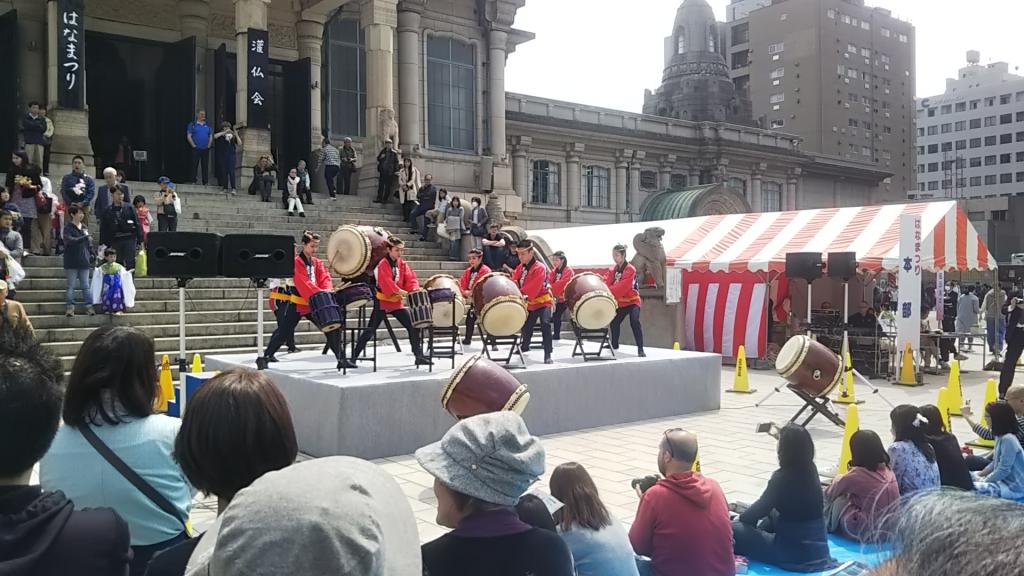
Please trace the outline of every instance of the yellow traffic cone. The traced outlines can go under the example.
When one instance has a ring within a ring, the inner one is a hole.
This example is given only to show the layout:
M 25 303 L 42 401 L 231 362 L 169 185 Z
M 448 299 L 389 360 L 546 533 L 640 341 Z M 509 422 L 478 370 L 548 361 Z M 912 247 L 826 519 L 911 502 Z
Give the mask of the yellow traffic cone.
M 990 426 L 987 415 L 986 409 L 988 405 L 998 399 L 996 379 L 989 379 L 986 384 L 986 392 L 984 402 L 979 412 L 986 425 Z M 985 448 L 994 448 L 995 444 L 994 440 L 990 440 L 979 437 L 968 443 L 968 445 Z
M 680 351 L 680 345 L 678 341 L 675 341 L 673 345 L 673 350 L 676 351 Z
M 162 413 L 167 412 L 169 402 L 174 399 L 174 386 L 171 372 L 170 363 L 168 356 L 164 354 L 161 364 L 159 376 L 159 392 L 156 404 L 156 411 Z
M 748 394 L 756 392 L 756 389 L 751 389 L 749 385 L 748 372 L 745 355 L 745 346 L 740 345 L 737 354 L 737 360 L 733 388 L 726 391 L 733 393 Z
M 192 363 L 191 368 L 191 373 L 196 374 L 203 372 L 203 365 L 199 354 L 194 354 Z
M 941 415 L 943 428 L 947 431 L 951 431 L 949 401 L 949 391 L 947 387 L 941 387 L 938 392 L 938 396 L 936 405 Z
M 844 345 L 844 368 L 845 374 L 840 383 L 839 392 L 835 400 L 836 403 L 845 404 L 860 404 L 864 402 L 856 400 L 853 375 L 852 362 L 848 347 Z
M 852 455 L 850 444 L 853 435 L 859 428 L 859 418 L 857 404 L 852 404 L 847 407 L 847 412 L 839 464 L 838 469 L 838 474 L 847 473 Z
M 691 472 L 700 473 L 701 471 L 701 466 L 699 454 L 698 454 L 692 466 L 691 467 Z
M 962 393 L 960 370 L 960 362 L 954 359 L 951 366 L 947 387 L 948 393 L 947 397 L 948 401 L 947 407 L 949 416 L 962 416 L 960 408 L 964 401 Z M 948 427 L 947 430 L 952 431 Z
M 913 352 L 910 343 L 908 342 L 904 351 L 900 368 L 900 374 L 896 384 L 908 386 L 918 386 L 913 358 Z

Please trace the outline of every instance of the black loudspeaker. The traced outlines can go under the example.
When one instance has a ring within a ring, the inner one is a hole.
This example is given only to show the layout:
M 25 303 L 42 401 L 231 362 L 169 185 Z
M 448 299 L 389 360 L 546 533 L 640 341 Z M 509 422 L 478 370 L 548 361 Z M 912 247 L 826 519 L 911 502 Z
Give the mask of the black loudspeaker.
M 823 265 L 820 252 L 803 252 L 799 253 L 787 253 L 785 275 L 791 278 L 801 278 L 808 281 L 812 281 L 821 277 Z
M 221 235 L 212 233 L 186 232 L 150 232 L 147 238 L 147 258 L 148 276 L 153 277 L 187 278 L 216 277 L 220 275 Z
M 856 252 L 835 252 L 828 254 L 827 263 L 827 272 L 829 277 L 847 280 L 856 277 L 857 269 Z
M 246 234 L 230 234 L 223 237 L 221 255 L 221 272 L 224 277 L 237 278 L 290 278 L 294 276 L 295 241 L 293 237 L 286 235 Z

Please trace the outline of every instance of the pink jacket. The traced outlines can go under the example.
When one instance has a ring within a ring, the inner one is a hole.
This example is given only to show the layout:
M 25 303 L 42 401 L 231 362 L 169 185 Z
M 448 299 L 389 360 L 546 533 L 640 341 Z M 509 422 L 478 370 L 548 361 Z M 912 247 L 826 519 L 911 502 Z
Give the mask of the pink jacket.
M 859 541 L 871 541 L 879 522 L 888 511 L 889 507 L 899 499 L 899 489 L 895 475 L 887 465 L 882 465 L 876 471 L 860 467 L 852 467 L 849 472 L 836 478 L 826 490 L 825 495 L 828 503 L 846 495 L 849 501 L 841 516 L 840 530 L 844 535 Z

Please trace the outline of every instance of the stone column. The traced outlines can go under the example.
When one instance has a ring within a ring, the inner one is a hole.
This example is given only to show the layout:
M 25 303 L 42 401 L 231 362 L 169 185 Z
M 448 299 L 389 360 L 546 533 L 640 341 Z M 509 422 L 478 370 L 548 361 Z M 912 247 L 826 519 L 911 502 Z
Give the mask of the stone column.
M 322 49 L 324 29 L 324 22 L 315 20 L 303 19 L 296 22 L 296 32 L 299 55 L 299 59 L 306 58 L 310 59 L 310 75 L 312 82 L 310 89 L 310 108 L 311 120 L 310 143 L 308 150 L 303 153 L 319 148 L 323 138 L 324 130 L 322 124 L 322 95 L 321 88 L 322 66 Z
M 526 136 L 515 136 L 513 140 L 512 163 L 513 188 L 518 196 L 528 202 L 529 200 L 529 176 L 528 157 L 529 149 L 532 144 L 532 137 Z
M 787 175 L 787 195 L 786 210 L 796 210 L 798 203 L 798 193 L 800 177 L 802 172 L 801 168 L 792 168 Z
M 753 213 L 761 212 L 763 209 L 762 186 L 762 180 L 764 173 L 767 169 L 767 163 L 759 163 L 754 166 L 751 174 L 750 183 L 750 202 Z
M 659 192 L 667 190 L 671 188 L 671 182 L 672 170 L 677 158 L 675 155 L 664 155 L 659 166 Z
M 616 150 L 615 157 L 614 200 L 612 203 L 612 207 L 616 214 L 618 222 L 625 221 L 622 217 L 626 212 L 626 205 L 628 192 L 627 185 L 628 180 L 627 176 L 627 172 L 629 165 L 629 161 L 632 157 L 634 151 L 627 149 Z
M 397 0 L 363 0 L 361 18 L 361 23 L 365 31 L 366 45 L 367 87 L 366 118 L 367 137 L 363 153 L 365 157 L 374 157 L 382 146 L 381 117 L 384 113 L 394 114 L 395 109 L 394 96 L 394 58 L 395 30 L 397 23 Z M 401 145 L 403 137 L 400 131 L 398 144 Z
M 566 205 L 571 212 L 580 209 L 582 192 L 581 187 L 581 161 L 580 156 L 585 150 L 585 145 L 582 143 L 570 143 L 565 145 L 566 157 L 566 195 L 567 193 Z
M 49 0 L 47 6 L 47 88 L 48 114 L 54 125 L 54 134 L 52 139 L 50 173 L 55 175 L 54 187 L 59 189 L 59 178 L 70 172 L 73 156 L 80 155 L 86 159 L 86 173 L 94 173 L 94 160 L 89 131 L 89 116 L 86 108 L 76 109 L 58 108 L 58 90 L 61 77 L 58 60 L 58 35 L 62 32 L 56 0 Z M 79 77 L 82 82 L 86 82 L 86 73 L 83 61 Z M 80 43 L 84 50 L 89 50 L 83 37 Z M 23 103 L 19 103 L 20 112 L 24 112 Z M 84 18 L 89 18 L 87 9 Z
M 629 164 L 630 176 L 628 196 L 628 212 L 630 216 L 630 222 L 633 216 L 639 214 L 640 175 L 641 171 L 641 165 L 646 156 L 646 152 L 642 151 L 634 151 L 633 161 Z
M 264 129 L 248 128 L 247 108 L 248 104 L 248 28 L 268 30 L 268 7 L 271 0 L 234 0 L 236 33 L 236 123 L 242 127 L 240 134 L 243 144 L 241 151 L 237 156 L 237 167 L 254 166 L 261 155 L 270 154 L 271 150 L 270 130 Z M 240 189 L 247 188 L 252 177 L 251 171 L 242 169 L 238 183 Z
M 699 164 L 695 162 L 691 162 L 688 168 L 688 172 L 687 187 L 692 187 L 701 184 L 701 168 Z
M 404 0 L 399 8 L 398 19 L 399 106 L 398 121 L 400 126 L 401 146 L 403 153 L 417 155 L 423 144 L 421 89 L 422 68 L 421 39 L 421 15 L 424 9 L 424 0 Z
M 207 105 L 206 70 L 210 13 L 209 0 L 179 0 L 178 4 L 179 24 L 182 38 L 195 37 L 196 41 L 196 59 L 194 63 L 196 108 L 205 110 Z M 222 119 L 216 118 L 213 113 L 208 113 L 208 120 L 211 126 L 217 126 Z
M 727 183 L 729 177 L 728 172 L 729 160 L 726 158 L 719 158 L 716 164 L 715 174 L 712 176 L 715 183 Z
M 492 29 L 489 33 L 488 42 L 489 49 L 488 90 L 489 109 L 488 122 L 490 138 L 489 146 L 491 153 L 496 162 L 502 162 L 506 155 L 506 132 L 505 79 L 504 81 L 508 34 L 504 31 Z

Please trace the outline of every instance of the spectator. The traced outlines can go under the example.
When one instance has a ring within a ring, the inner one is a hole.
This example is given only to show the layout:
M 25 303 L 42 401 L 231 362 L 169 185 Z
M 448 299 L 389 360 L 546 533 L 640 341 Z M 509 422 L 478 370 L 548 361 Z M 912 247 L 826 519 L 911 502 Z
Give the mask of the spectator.
M 481 241 L 483 246 L 484 262 L 492 271 L 503 271 L 507 264 L 508 258 L 509 247 L 512 243 L 511 238 L 500 231 L 500 225 L 496 222 L 491 221 L 488 227 L 488 234 L 483 237 Z
M 384 146 L 377 156 L 378 184 L 377 198 L 374 202 L 385 204 L 389 201 L 394 191 L 399 170 L 399 159 L 392 140 L 389 137 L 385 142 Z
M 7 576 L 61 576 L 69 574 L 122 575 L 127 569 L 130 555 L 128 526 L 114 511 L 107 508 L 82 509 L 82 502 L 74 503 L 60 491 L 45 490 L 30 484 L 33 467 L 46 453 L 58 430 L 63 393 L 61 365 L 49 350 L 27 335 L 4 331 L 0 339 L 0 439 L 0 497 L 0 574 Z
M 944 333 L 949 334 L 956 332 L 956 320 L 958 307 L 959 289 L 955 282 L 950 282 L 945 293 L 943 303 L 943 317 L 941 323 L 941 327 Z M 948 362 L 951 354 L 957 360 L 962 361 L 967 359 L 956 347 L 956 336 L 952 335 L 941 339 L 940 344 L 940 349 L 942 362 Z
M 629 537 L 620 522 L 612 517 L 600 498 L 597 488 L 588 472 L 581 464 L 570 462 L 558 466 L 552 473 L 549 485 L 553 497 L 560 501 L 564 506 L 554 513 L 558 532 L 569 547 L 574 560 L 577 576 L 639 576 Z
M 921 415 L 929 421 L 926 430 L 926 438 L 934 452 L 939 471 L 941 485 L 968 491 L 974 490 L 974 484 L 960 447 L 960 443 L 954 435 L 946 428 L 939 408 L 933 405 L 924 405 L 919 408 Z
M 41 115 L 39 102 L 33 101 L 28 103 L 28 111 L 21 119 L 21 129 L 25 145 L 25 150 L 29 163 L 38 166 L 42 169 L 44 161 L 45 134 L 47 130 L 46 119 Z
M 476 576 L 486 574 L 568 576 L 573 574 L 572 558 L 567 546 L 556 534 L 530 526 L 520 520 L 514 507 L 524 492 L 544 471 L 544 450 L 537 438 L 530 435 L 521 417 L 509 410 L 471 417 L 460 421 L 447 431 L 440 441 L 416 450 L 416 459 L 435 478 L 434 491 L 438 502 L 437 523 L 454 530 L 422 546 L 424 573 L 448 576 Z
M 208 185 L 209 159 L 209 150 L 213 142 L 212 128 L 206 124 L 206 112 L 199 109 L 194 120 L 187 127 L 186 138 L 192 150 L 193 170 L 192 168 L 193 182 L 197 184 L 201 181 L 203 185 Z M 199 173 L 200 164 L 202 169 Z
M 1009 387 L 1004 398 L 1014 411 L 1019 425 L 1017 437 L 1021 444 L 1024 445 L 1024 385 L 1014 385 Z M 974 414 L 969 404 L 961 408 L 961 413 L 964 419 L 979 437 L 990 441 L 995 439 L 990 428 L 978 423 L 973 420 Z M 973 471 L 983 470 L 991 461 L 991 455 L 985 456 L 972 455 L 965 458 L 968 468 Z
M 265 373 L 247 369 L 232 369 L 219 374 L 205 383 L 190 400 L 175 441 L 174 456 L 193 487 L 207 495 L 215 495 L 218 500 L 218 516 L 223 513 L 236 494 L 265 474 L 292 465 L 297 455 L 297 443 L 291 416 L 285 398 Z M 205 536 L 201 536 L 180 543 L 156 555 L 149 565 L 147 576 L 180 576 L 185 574 L 189 558 Z M 208 533 L 211 541 L 202 542 L 203 551 L 196 557 L 207 557 L 213 549 L 219 527 L 219 520 Z
M 108 167 L 103 170 L 103 175 L 105 183 L 97 189 L 94 205 L 94 210 L 97 215 L 102 215 L 110 205 L 113 188 L 118 184 L 117 171 L 114 167 Z
M 889 466 L 889 457 L 878 435 L 874 431 L 861 429 L 854 433 L 850 440 L 851 459 L 848 472 L 837 477 L 826 490 L 826 520 L 829 525 L 829 531 L 863 542 L 871 542 L 880 535 L 882 524 L 891 506 L 899 500 L 899 489 L 895 476 Z
M 985 293 L 981 308 L 985 313 L 987 342 L 990 353 L 994 356 L 994 360 L 999 361 L 1003 348 L 1006 330 L 1006 321 L 1003 311 L 1006 305 L 1006 292 L 997 286 Z
M 3 324 L 15 327 L 16 330 L 24 331 L 30 333 L 35 332 L 27 313 L 21 303 L 8 297 L 8 282 L 0 279 L 0 316 Z
M 445 225 L 449 240 L 449 261 L 457 261 L 461 259 L 461 240 L 462 236 L 465 232 L 465 212 L 458 197 L 453 197 L 448 207 L 446 208 L 442 219 Z
M 901 495 L 905 496 L 918 490 L 940 487 L 940 476 L 934 450 L 927 440 L 928 421 L 915 406 L 903 404 L 896 407 L 890 413 L 894 441 L 888 450 L 890 464 L 897 479 Z
M 76 281 L 80 290 L 83 302 L 90 316 L 95 314 L 89 277 L 89 273 L 92 268 L 92 248 L 88 229 L 82 222 L 84 215 L 83 210 L 76 206 L 71 206 L 68 210 L 70 221 L 65 226 L 63 233 L 65 248 L 63 256 L 63 262 L 67 284 L 65 297 L 66 305 L 66 317 L 73 317 L 75 313 L 75 307 L 74 294 Z
M 955 323 L 957 332 L 961 334 L 958 337 L 958 347 L 962 352 L 966 346 L 969 349 L 973 347 L 973 336 L 969 335 L 974 327 L 977 323 L 980 310 L 978 298 L 975 294 L 975 286 L 967 286 L 963 295 L 959 297 L 957 304 L 956 322 Z
M 992 434 L 997 439 L 992 456 L 992 462 L 977 475 L 979 480 L 976 485 L 979 494 L 1014 500 L 1024 499 L 1024 451 L 1017 437 L 1021 432 L 1020 425 L 1013 408 L 1007 402 L 992 402 L 986 408 Z
M 543 499 L 533 494 L 526 493 L 519 500 L 515 507 L 519 520 L 533 527 L 549 531 L 553 533 L 557 533 L 555 522 Z
M 132 550 L 131 576 L 141 575 L 155 553 L 181 542 L 186 538 L 185 527 L 191 505 L 190 488 L 172 452 L 180 420 L 153 413 L 158 390 L 154 341 L 139 329 L 125 326 L 104 326 L 91 333 L 82 344 L 71 372 L 63 407 L 64 423 L 40 466 L 40 481 L 45 490 L 62 490 L 78 507 L 110 506 L 126 521 L 130 529 Z M 152 500 L 109 463 L 115 457 L 120 460 L 160 497 L 160 504 Z M 104 445 L 110 450 L 106 456 L 100 452 Z
M 190 562 L 190 573 L 224 576 L 331 575 L 388 576 L 419 576 L 424 573 L 418 549 L 418 537 L 415 518 L 404 494 L 395 480 L 377 465 L 355 458 L 340 456 L 305 461 L 264 475 L 238 493 L 218 520 L 219 531 L 204 536 Z M 199 556 L 208 545 L 214 547 L 207 562 Z
M 46 131 L 44 133 L 44 144 L 43 163 L 42 165 L 44 174 L 49 175 L 50 173 L 50 157 L 51 153 L 52 139 L 55 129 L 53 122 L 47 115 L 47 109 L 44 107 L 40 107 L 40 114 L 45 120 L 47 127 Z
M 1024 350 L 1024 300 L 1018 292 L 1008 303 L 1005 312 L 1008 316 L 1006 338 L 1006 353 L 1002 365 L 998 387 L 999 398 L 1004 398 L 1008 389 L 1013 383 L 1016 371 L 1016 367 Z
M 669 429 L 663 435 L 659 445 L 657 465 L 662 477 L 642 493 L 635 518 L 629 532 L 629 538 L 635 553 L 652 558 L 655 573 L 664 576 L 693 573 L 708 576 L 735 575 L 735 566 L 728 506 L 723 491 L 716 481 L 692 470 L 698 451 L 698 441 L 695 435 L 680 429 Z
M 250 195 L 254 195 L 259 190 L 262 202 L 270 202 L 273 189 L 277 179 L 277 168 L 269 156 L 262 155 L 253 169 L 254 177 L 249 190 Z
M 146 205 L 145 197 L 141 195 L 136 195 L 132 201 L 132 205 L 135 210 L 138 224 L 142 229 L 142 243 L 145 244 L 148 238 L 148 234 L 150 231 L 153 217 L 149 209 Z
M 83 207 L 85 215 L 85 222 L 88 223 L 89 217 L 89 207 L 93 200 L 96 190 L 95 180 L 85 173 L 85 162 L 83 156 L 75 155 L 72 161 L 72 172 L 63 177 L 61 183 L 61 196 L 66 206 L 77 205 Z
M 11 165 L 7 172 L 5 186 L 7 190 L 13 192 L 16 177 L 24 174 L 24 170 L 28 167 L 29 163 L 27 155 L 23 152 L 17 151 L 12 153 L 11 160 Z
M 469 228 L 471 236 L 471 248 L 478 248 L 482 247 L 481 240 L 486 234 L 489 216 L 486 210 L 481 204 L 481 200 L 477 197 L 471 198 L 471 206 Z
M 814 572 L 825 570 L 834 566 L 828 547 L 826 527 L 822 514 L 823 506 L 823 494 L 814 460 L 814 446 L 812 438 L 805 428 L 791 423 L 783 427 L 779 433 L 778 450 L 779 469 L 773 474 L 762 496 L 739 516 L 739 520 L 733 523 L 734 547 L 736 554 L 745 556 L 752 560 L 763 562 L 791 571 Z
M 176 192 L 176 188 L 167 176 L 162 176 L 158 181 L 160 188 L 156 202 L 157 206 L 157 213 L 158 231 L 163 232 L 174 232 L 177 228 L 178 216 L 181 212 L 181 208 L 180 199 Z
M 438 197 L 438 193 L 437 188 L 432 184 L 432 174 L 426 174 L 423 178 L 423 185 L 417 192 L 417 200 L 418 204 L 409 216 L 410 232 L 414 234 L 420 231 L 422 242 L 427 240 L 429 212 L 433 210 Z M 422 216 L 423 218 L 422 226 L 418 229 L 417 219 Z
M 41 168 L 33 164 L 23 164 L 19 173 L 15 178 L 14 187 L 12 191 L 12 201 L 18 209 L 20 219 L 17 225 L 18 230 L 22 236 L 24 243 L 25 255 L 32 254 L 32 247 L 31 243 L 35 220 L 38 214 L 37 198 L 40 197 L 42 189 Z
M 352 138 L 346 137 L 343 141 L 343 146 L 340 152 L 340 162 L 341 192 L 344 196 L 352 194 L 351 189 L 351 176 L 356 169 L 357 161 L 357 154 L 353 146 Z M 332 195 L 332 199 L 336 197 Z
M 242 141 L 230 122 L 224 121 L 221 125 L 221 131 L 214 134 L 215 148 L 218 173 L 218 179 L 224 192 L 236 195 L 236 175 L 235 168 L 238 148 L 242 145 Z
M 31 233 L 32 237 L 31 245 L 36 247 L 37 254 L 44 256 L 50 256 L 53 250 L 53 223 L 60 201 L 53 192 L 51 180 L 45 176 L 40 176 L 41 188 L 36 197 L 36 217 L 33 223 Z
M 411 157 L 407 156 L 403 159 L 402 167 L 399 173 L 399 196 L 402 206 L 403 220 L 409 220 L 411 214 L 417 203 L 417 194 L 422 186 L 420 170 L 413 164 Z
M 299 179 L 298 193 L 301 201 L 308 205 L 312 205 L 311 186 L 308 168 L 305 160 L 299 160 L 297 164 L 296 172 Z
M 125 192 L 119 184 L 112 191 L 112 204 L 100 218 L 100 244 L 116 249 L 118 256 L 118 262 L 127 270 L 134 270 L 137 246 L 143 242 L 143 229 L 138 220 L 138 216 L 133 206 L 124 201 Z
M 437 199 L 433 210 L 427 211 L 425 225 L 429 219 L 429 227 L 434 227 L 441 222 L 444 221 L 445 214 L 450 203 L 449 194 L 447 188 L 439 188 L 437 195 Z
M 330 197 L 336 200 L 337 190 L 337 178 L 342 166 L 341 156 L 339 150 L 331 144 L 329 139 L 324 138 L 319 154 L 319 160 L 324 168 L 324 176 Z
M 288 197 L 287 208 L 289 216 L 294 216 L 296 210 L 300 216 L 304 218 L 305 214 L 299 195 L 299 188 L 301 184 L 301 180 L 297 174 L 297 170 L 293 167 L 289 172 L 286 184 Z
M 948 364 L 940 361 L 939 342 L 939 337 L 942 331 L 934 325 L 931 315 L 931 310 L 927 305 L 922 306 L 920 325 L 921 341 L 921 365 L 922 371 L 937 374 L 940 369 L 949 369 Z M 929 367 L 934 360 L 936 366 L 932 368 Z
M 116 261 L 118 255 L 116 249 L 107 247 L 103 253 L 104 261 L 93 274 L 91 290 L 105 314 L 122 315 L 125 310 L 134 306 L 135 290 L 132 274 L 126 270 L 124 266 Z
M 12 227 L 20 225 L 21 216 L 17 206 L 12 202 L 9 190 L 1 186 L 0 187 L 0 210 L 4 210 L 10 212 L 13 218 Z
M 7 211 L 0 211 L 0 242 L 11 258 L 20 263 L 25 253 L 22 237 L 20 233 L 13 229 L 13 221 L 14 217 L 12 213 Z

